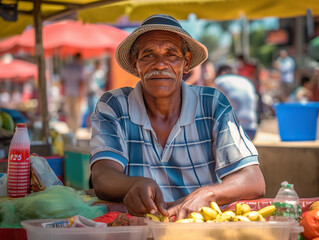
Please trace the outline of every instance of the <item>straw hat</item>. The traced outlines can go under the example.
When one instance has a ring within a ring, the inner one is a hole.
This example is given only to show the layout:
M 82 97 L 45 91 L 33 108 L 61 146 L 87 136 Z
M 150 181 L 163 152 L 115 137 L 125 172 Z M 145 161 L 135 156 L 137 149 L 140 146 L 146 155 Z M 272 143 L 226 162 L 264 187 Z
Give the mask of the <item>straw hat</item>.
M 115 56 L 118 63 L 123 69 L 132 74 L 136 76 L 133 70 L 131 62 L 129 56 L 131 47 L 137 38 L 141 35 L 147 32 L 157 30 L 161 30 L 173 32 L 181 36 L 188 44 L 189 49 L 192 54 L 192 58 L 190 66 L 190 70 L 200 64 L 207 59 L 208 53 L 206 47 L 191 37 L 189 33 L 185 31 L 177 20 L 170 16 L 162 14 L 157 14 L 149 17 L 136 29 L 127 37 L 120 43 L 116 50 Z

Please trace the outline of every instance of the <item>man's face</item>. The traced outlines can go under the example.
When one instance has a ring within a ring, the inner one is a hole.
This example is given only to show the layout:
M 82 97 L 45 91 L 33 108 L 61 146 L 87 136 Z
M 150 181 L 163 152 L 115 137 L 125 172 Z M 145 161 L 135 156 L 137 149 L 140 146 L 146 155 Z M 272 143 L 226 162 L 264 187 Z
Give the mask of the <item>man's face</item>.
M 138 52 L 136 61 L 133 60 L 133 67 L 135 72 L 141 79 L 144 94 L 146 94 L 152 97 L 159 98 L 168 97 L 180 90 L 183 73 L 187 73 L 188 71 L 191 59 L 191 53 L 189 52 L 184 56 L 182 48 L 182 38 L 178 35 L 174 33 L 165 31 L 151 31 L 140 36 L 138 43 Z

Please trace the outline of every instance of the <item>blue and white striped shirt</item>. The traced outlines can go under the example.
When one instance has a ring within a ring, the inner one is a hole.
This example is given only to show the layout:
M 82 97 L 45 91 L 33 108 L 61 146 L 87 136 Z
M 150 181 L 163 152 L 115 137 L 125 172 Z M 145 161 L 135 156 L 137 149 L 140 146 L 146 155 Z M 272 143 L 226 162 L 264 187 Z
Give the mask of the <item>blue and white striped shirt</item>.
M 190 86 L 182 82 L 182 105 L 181 114 L 177 122 L 171 131 L 164 149 L 158 141 L 145 109 L 142 90 L 140 81 L 134 89 L 130 88 L 115 89 L 107 92 L 101 97 L 91 118 L 92 125 L 91 152 L 90 162 L 92 166 L 97 160 L 109 159 L 117 162 L 122 165 L 127 175 L 132 176 L 142 176 L 154 179 L 160 187 L 163 193 L 165 201 L 170 202 L 187 195 L 202 186 L 220 182 L 222 178 L 246 166 L 258 164 L 257 150 L 240 126 L 233 110 L 226 97 L 219 91 L 213 88 L 198 86 Z

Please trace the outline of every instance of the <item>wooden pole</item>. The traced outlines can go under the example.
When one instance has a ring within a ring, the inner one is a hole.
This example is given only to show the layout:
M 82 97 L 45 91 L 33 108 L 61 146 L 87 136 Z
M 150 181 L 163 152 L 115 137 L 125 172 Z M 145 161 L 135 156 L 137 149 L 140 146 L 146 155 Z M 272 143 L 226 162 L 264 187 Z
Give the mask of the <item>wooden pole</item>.
M 42 121 L 42 129 L 45 143 L 49 145 L 49 117 L 47 99 L 47 89 L 46 85 L 45 66 L 43 46 L 42 37 L 42 27 L 41 4 L 41 0 L 34 0 L 34 16 L 35 38 L 35 55 L 36 61 L 38 68 L 38 88 L 39 98 L 40 110 Z
M 248 27 L 248 23 L 245 14 L 242 14 L 240 19 L 241 25 L 241 31 L 242 29 L 241 36 L 241 41 L 242 47 L 241 45 L 242 53 L 242 54 L 246 60 L 249 58 L 249 38 Z

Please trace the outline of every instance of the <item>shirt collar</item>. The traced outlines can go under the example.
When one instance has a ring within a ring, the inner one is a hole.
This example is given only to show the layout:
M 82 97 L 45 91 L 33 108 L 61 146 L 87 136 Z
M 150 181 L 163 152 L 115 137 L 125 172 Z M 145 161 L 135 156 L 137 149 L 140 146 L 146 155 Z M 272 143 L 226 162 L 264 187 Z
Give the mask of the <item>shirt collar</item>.
M 139 81 L 131 92 L 128 97 L 129 113 L 130 119 L 134 124 L 147 126 L 150 125 L 149 119 L 147 115 L 144 103 L 141 80 Z M 194 122 L 196 114 L 196 110 L 198 102 L 198 97 L 196 93 L 192 88 L 192 87 L 188 85 L 182 81 L 181 85 L 182 89 L 182 107 L 180 116 L 178 121 L 180 126 L 188 125 Z

